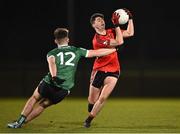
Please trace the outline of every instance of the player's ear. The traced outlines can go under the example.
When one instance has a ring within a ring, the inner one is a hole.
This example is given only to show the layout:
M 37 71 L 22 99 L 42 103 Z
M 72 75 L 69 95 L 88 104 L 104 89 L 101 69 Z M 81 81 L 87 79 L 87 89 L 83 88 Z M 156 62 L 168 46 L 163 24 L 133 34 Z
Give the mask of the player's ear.
M 92 27 L 95 28 L 95 23 L 92 23 Z
M 69 38 L 67 38 L 67 42 L 69 43 Z
M 54 40 L 55 44 L 59 44 L 58 43 L 56 39 Z

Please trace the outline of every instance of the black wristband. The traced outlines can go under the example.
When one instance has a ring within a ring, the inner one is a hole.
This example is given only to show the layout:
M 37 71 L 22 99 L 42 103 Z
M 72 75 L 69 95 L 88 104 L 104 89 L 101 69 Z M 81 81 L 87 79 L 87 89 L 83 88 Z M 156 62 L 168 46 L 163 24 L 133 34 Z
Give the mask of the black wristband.
M 57 78 L 57 76 L 54 76 L 53 75 L 52 80 L 56 80 Z
M 119 26 L 119 24 L 114 24 L 114 28 L 120 27 Z
M 61 79 L 56 76 L 54 76 L 53 78 L 52 76 L 52 81 L 56 83 L 57 84 L 61 84 L 66 80 L 62 79 Z
M 133 19 L 133 17 L 131 13 L 127 14 L 129 15 L 129 19 Z

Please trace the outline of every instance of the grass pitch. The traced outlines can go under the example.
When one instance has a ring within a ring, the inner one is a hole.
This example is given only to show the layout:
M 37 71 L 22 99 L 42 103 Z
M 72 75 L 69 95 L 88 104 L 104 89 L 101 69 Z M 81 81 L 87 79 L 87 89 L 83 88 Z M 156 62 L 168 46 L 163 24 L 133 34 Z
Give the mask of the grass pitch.
M 100 114 L 93 120 L 91 128 L 85 128 L 82 126 L 83 122 L 87 116 L 87 99 L 75 99 L 68 97 L 64 100 L 58 104 L 48 108 L 44 113 L 34 120 L 23 127 L 19 129 L 11 129 L 6 127 L 7 123 L 11 122 L 12 120 L 16 120 L 20 113 L 27 99 L 0 99 L 0 133 L 25 133 L 29 132 L 34 133 L 180 133 L 180 99 L 117 99 L 109 98 Z

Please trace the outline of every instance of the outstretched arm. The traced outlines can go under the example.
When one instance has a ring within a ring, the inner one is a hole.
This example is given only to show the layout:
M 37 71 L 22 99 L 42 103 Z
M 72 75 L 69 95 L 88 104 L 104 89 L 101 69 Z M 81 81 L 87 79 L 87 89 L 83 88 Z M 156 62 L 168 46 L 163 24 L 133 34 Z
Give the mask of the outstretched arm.
M 116 51 L 116 49 L 114 48 L 106 48 L 108 49 L 104 48 L 103 49 L 93 50 L 88 50 L 88 53 L 87 57 L 90 57 L 88 58 L 93 57 L 99 57 L 107 55 L 112 53 Z

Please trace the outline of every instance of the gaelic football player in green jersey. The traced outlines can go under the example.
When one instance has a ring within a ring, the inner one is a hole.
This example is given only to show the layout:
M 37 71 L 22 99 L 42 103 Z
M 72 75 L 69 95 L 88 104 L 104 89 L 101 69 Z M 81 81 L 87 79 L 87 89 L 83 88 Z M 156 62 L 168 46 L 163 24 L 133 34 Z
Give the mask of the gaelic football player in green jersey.
M 70 92 L 71 89 L 74 85 L 74 80 L 77 66 L 78 62 L 81 57 L 93 57 L 98 56 L 98 57 L 102 56 L 107 55 L 116 51 L 114 48 L 94 50 L 88 50 L 68 45 L 69 41 L 68 33 L 69 31 L 65 28 L 58 28 L 54 31 L 55 41 L 56 45 L 57 43 L 57 48 L 54 49 L 49 52 L 48 51 L 47 58 L 49 69 L 49 73 L 44 77 L 35 90 L 33 94 L 26 103 L 24 107 L 18 120 L 7 125 L 10 128 L 19 128 L 25 123 L 27 123 L 38 116 L 48 107 L 54 104 L 56 104 L 63 100 Z

